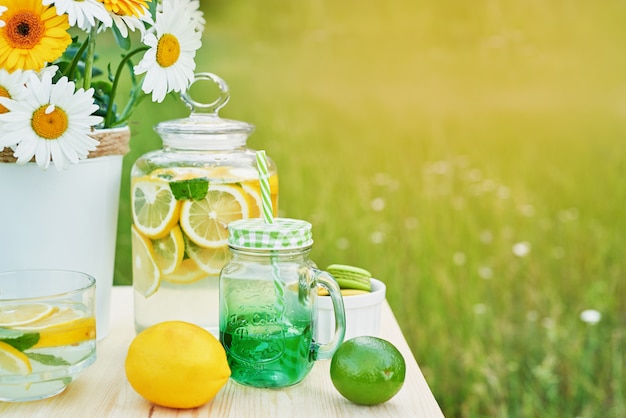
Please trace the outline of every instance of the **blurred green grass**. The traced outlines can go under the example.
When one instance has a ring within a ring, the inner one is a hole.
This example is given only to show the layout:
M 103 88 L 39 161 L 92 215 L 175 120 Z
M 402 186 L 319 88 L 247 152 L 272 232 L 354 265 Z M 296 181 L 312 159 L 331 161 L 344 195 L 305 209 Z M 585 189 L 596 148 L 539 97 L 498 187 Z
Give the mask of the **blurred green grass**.
M 347 4 L 328 0 L 203 1 L 207 24 L 197 70 L 219 73 L 231 86 L 231 99 L 222 116 L 256 124 L 248 146 L 267 150 L 280 168 L 280 215 L 310 220 L 315 225 L 313 258 L 321 267 L 337 262 L 363 266 L 388 284 L 388 300 L 445 415 L 449 417 L 626 417 L 626 302 L 625 275 L 626 139 L 626 4 L 616 0 L 601 2 L 564 1 L 478 0 L 473 2 L 396 0 Z M 173 97 L 163 107 L 145 102 L 133 118 L 131 152 L 125 159 L 116 266 L 116 284 L 130 284 L 129 168 L 139 155 L 161 146 L 152 126 L 160 121 L 187 116 L 187 109 Z M 585 309 L 599 310 L 603 319 L 593 326 L 578 317 Z

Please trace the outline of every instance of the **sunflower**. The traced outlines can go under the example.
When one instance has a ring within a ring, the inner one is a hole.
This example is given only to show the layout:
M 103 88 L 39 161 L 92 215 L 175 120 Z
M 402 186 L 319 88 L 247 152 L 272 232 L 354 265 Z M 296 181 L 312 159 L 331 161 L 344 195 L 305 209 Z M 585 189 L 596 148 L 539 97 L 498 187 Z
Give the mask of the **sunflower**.
M 141 60 L 135 67 L 134 71 L 137 75 L 145 73 L 142 89 L 145 93 L 152 93 L 152 101 L 162 102 L 166 94 L 173 91 L 179 92 L 187 89 L 194 77 L 195 64 L 194 60 L 196 52 L 201 46 L 201 32 L 196 30 L 197 21 L 194 17 L 194 5 L 188 2 L 184 5 L 173 2 L 164 2 L 162 11 L 157 13 L 154 26 L 155 32 L 148 32 L 143 39 L 143 43 L 150 47 Z
M 118 15 L 114 13 L 109 12 L 115 26 L 119 31 L 123 38 L 127 38 L 129 33 L 128 30 L 132 31 L 139 30 L 142 36 L 146 31 L 146 24 L 151 27 L 153 24 L 149 10 L 146 8 L 144 13 L 138 17 L 122 15 Z
M 31 160 L 34 156 L 37 163 L 41 168 L 48 168 L 51 158 L 58 171 L 67 168 L 70 162 L 75 163 L 86 157 L 89 151 L 94 150 L 98 142 L 88 135 L 92 127 L 101 122 L 102 118 L 91 115 L 99 108 L 93 102 L 93 89 L 83 90 L 75 90 L 75 84 L 64 77 L 53 84 L 51 72 L 45 72 L 39 75 L 32 73 L 26 85 L 28 96 L 19 101 L 0 97 L 0 103 L 10 111 L 0 115 L 0 128 L 3 132 L 0 145 L 14 147 L 17 163 L 22 164 Z
M 153 24 L 148 6 L 153 0 L 101 0 L 104 7 L 108 12 L 114 24 L 124 38 L 128 37 L 128 29 L 134 32 L 137 28 L 143 36 L 146 24 L 151 27 Z
M 70 27 L 67 15 L 58 16 L 55 6 L 43 6 L 40 0 L 3 0 L 3 5 L 8 9 L 0 16 L 6 25 L 0 29 L 0 66 L 10 72 L 20 69 L 25 70 L 32 69 L 38 71 L 44 67 L 46 63 L 51 62 L 61 56 L 67 47 L 72 42 L 71 37 L 67 31 Z
M 139 18 L 146 13 L 144 12 L 148 7 L 148 3 L 152 3 L 152 0 L 101 0 L 105 8 L 112 13 L 121 16 L 133 16 Z

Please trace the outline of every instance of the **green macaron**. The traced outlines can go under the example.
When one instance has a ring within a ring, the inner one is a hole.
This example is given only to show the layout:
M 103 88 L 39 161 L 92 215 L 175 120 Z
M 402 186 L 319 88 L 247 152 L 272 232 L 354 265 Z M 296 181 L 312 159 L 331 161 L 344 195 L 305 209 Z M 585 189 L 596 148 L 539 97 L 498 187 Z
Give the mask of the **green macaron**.
M 367 291 L 371 291 L 371 278 L 372 276 L 370 272 L 361 268 L 353 266 L 340 264 L 332 264 L 327 267 L 326 271 L 334 277 L 341 289 L 355 289 Z

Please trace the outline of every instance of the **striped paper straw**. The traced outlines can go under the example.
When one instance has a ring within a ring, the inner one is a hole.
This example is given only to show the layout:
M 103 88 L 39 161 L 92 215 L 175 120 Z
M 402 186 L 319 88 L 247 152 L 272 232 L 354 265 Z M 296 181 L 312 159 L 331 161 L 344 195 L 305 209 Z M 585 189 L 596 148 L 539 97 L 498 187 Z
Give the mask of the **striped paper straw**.
M 262 203 L 262 210 L 265 222 L 270 224 L 273 223 L 273 210 L 271 198 L 271 193 L 269 181 L 269 175 L 267 163 L 266 154 L 264 150 L 260 150 L 256 152 L 257 166 L 260 184 Z
M 270 224 L 274 223 L 273 214 L 273 210 L 271 198 L 271 193 L 269 181 L 269 175 L 267 163 L 266 154 L 264 150 L 260 150 L 256 152 L 257 167 L 260 183 L 262 202 L 262 210 L 265 223 Z M 278 323 L 282 325 L 283 316 L 285 311 L 284 290 L 280 275 L 280 271 L 276 257 L 273 254 L 270 259 L 272 267 L 274 288 L 276 292 L 276 308 L 278 312 Z

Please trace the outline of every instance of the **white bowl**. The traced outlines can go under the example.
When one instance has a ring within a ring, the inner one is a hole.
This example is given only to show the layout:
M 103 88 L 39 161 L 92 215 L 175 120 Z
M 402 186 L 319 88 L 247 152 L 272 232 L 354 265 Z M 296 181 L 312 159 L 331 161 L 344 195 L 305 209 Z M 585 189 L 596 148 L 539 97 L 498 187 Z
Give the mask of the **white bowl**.
M 380 311 L 382 302 L 385 300 L 386 292 L 386 287 L 384 283 L 376 279 L 371 279 L 372 290 L 370 293 L 343 297 L 346 321 L 346 330 L 344 341 L 361 335 L 377 336 L 380 328 Z M 316 301 L 317 311 L 317 320 L 315 336 L 316 342 L 323 344 L 330 342 L 335 331 L 335 317 L 332 302 L 330 296 L 319 296 Z

